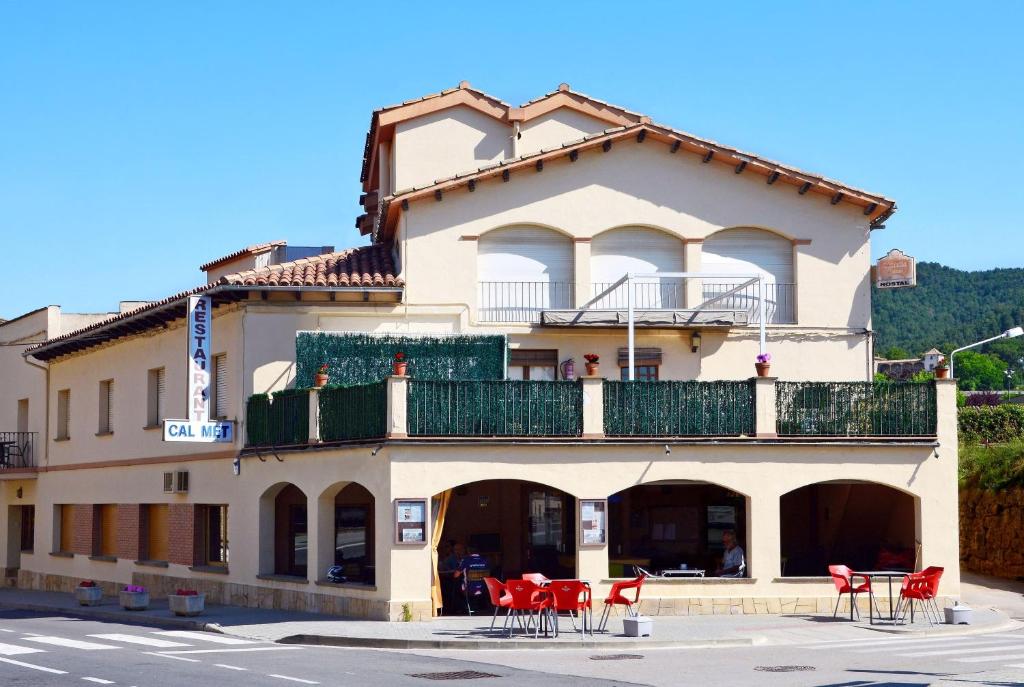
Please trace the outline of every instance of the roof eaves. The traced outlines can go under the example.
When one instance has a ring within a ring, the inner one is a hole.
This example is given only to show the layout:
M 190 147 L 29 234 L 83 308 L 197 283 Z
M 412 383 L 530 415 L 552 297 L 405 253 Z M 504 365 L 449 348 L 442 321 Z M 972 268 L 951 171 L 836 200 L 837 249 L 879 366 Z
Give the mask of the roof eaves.
M 276 240 L 274 241 L 251 245 L 206 263 L 200 266 L 200 271 L 206 271 L 225 263 L 246 255 L 253 255 L 265 252 L 279 246 L 287 245 L 286 240 Z

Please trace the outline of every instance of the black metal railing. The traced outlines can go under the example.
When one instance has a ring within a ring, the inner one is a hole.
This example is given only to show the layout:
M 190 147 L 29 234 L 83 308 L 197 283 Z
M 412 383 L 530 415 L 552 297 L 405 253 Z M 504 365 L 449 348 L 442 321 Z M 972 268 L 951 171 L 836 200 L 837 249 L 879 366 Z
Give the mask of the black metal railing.
M 342 441 L 384 437 L 386 433 L 387 417 L 387 396 L 386 381 L 376 383 L 346 387 L 324 388 L 319 391 L 319 431 L 321 441 Z
M 579 382 L 557 381 L 423 381 L 410 380 L 408 396 L 408 435 L 413 436 L 509 436 L 536 437 L 578 436 L 582 434 L 582 388 Z
M 19 468 L 36 467 L 34 448 L 36 443 L 36 432 L 0 432 L 0 469 Z
M 907 382 L 776 382 L 777 433 L 784 436 L 935 436 L 937 423 L 935 382 L 916 383 Z
M 309 406 L 308 389 L 289 389 L 268 394 L 255 394 L 248 399 L 246 417 L 246 446 L 289 446 L 308 443 L 309 434 Z
M 751 435 L 755 433 L 755 395 L 753 382 L 748 381 L 623 381 L 605 381 L 603 385 L 604 409 L 604 431 L 607 436 L 727 436 Z

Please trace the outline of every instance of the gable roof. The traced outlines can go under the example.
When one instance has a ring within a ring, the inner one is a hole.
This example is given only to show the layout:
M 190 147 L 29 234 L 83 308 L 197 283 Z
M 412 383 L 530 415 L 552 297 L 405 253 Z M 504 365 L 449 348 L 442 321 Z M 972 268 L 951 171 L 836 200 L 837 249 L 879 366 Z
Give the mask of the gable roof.
M 28 349 L 23 355 L 31 355 L 40 360 L 48 360 L 157 327 L 186 316 L 187 297 L 195 295 L 210 295 L 215 307 L 246 299 L 250 290 L 270 289 L 319 288 L 334 290 L 378 288 L 403 288 L 405 283 L 397 275 L 389 246 L 370 245 L 223 276 L 216 282 L 196 287 L 115 315 L 90 325 L 50 339 Z
M 200 271 L 206 271 L 224 264 L 246 255 L 254 255 L 266 252 L 274 248 L 274 247 L 287 245 L 287 242 L 283 240 L 278 240 L 253 245 L 236 251 L 206 263 L 200 266 Z
M 795 187 L 800 195 L 811 194 L 828 197 L 833 206 L 841 202 L 856 205 L 869 219 L 872 228 L 877 227 L 897 209 L 895 201 L 880 195 L 852 187 L 837 181 L 655 123 L 640 123 L 611 129 L 551 148 L 529 153 L 435 181 L 429 184 L 401 190 L 380 200 L 377 216 L 371 225 L 375 241 L 387 240 L 401 210 L 407 209 L 409 203 L 428 198 L 438 200 L 447 193 L 461 189 L 474 190 L 477 182 L 500 176 L 504 180 L 511 180 L 513 172 L 531 168 L 540 171 L 547 161 L 575 161 L 580 153 L 600 148 L 604 153 L 615 149 L 615 144 L 635 141 L 638 145 L 647 142 L 666 144 L 671 152 L 684 151 L 702 156 L 704 162 L 730 165 L 736 173 L 754 173 L 765 177 L 770 186 L 782 181 L 778 187 Z

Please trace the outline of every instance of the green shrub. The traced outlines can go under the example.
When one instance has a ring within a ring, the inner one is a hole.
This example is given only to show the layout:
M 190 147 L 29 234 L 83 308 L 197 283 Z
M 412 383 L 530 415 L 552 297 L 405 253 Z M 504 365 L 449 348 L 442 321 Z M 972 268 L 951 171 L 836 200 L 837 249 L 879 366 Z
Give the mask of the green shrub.
M 1011 404 L 989 407 L 963 407 L 958 410 L 960 438 L 962 443 L 1005 443 L 1024 438 L 1024 406 Z
M 959 460 L 959 479 L 962 487 L 977 487 L 996 490 L 1019 486 L 1024 486 L 1024 439 L 997 445 L 983 445 L 975 444 L 961 445 Z

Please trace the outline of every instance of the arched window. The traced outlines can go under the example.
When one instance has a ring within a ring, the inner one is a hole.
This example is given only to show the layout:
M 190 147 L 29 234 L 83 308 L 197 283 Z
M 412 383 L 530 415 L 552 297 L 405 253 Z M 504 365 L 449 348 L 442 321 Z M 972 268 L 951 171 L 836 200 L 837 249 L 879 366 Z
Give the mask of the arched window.
M 601 233 L 593 239 L 591 247 L 591 272 L 593 296 L 600 294 L 627 273 L 662 273 L 683 271 L 683 244 L 679 239 L 658 230 L 641 227 L 624 227 Z M 634 305 L 640 308 L 683 308 L 682 282 L 678 279 L 662 277 L 636 279 L 633 283 Z M 627 308 L 627 293 L 624 287 L 620 287 L 602 299 L 596 306 L 603 308 Z
M 765 274 L 765 294 L 767 318 L 770 323 L 795 323 L 795 284 L 792 242 L 778 235 L 764 230 L 749 228 L 739 228 L 720 231 L 707 238 L 703 244 L 701 272 L 746 275 Z M 712 307 L 749 311 L 750 322 L 756 322 L 759 313 L 757 285 L 753 285 L 716 303 Z M 722 294 L 746 280 L 740 279 L 704 279 L 703 292 L 705 300 Z
M 563 309 L 571 307 L 573 288 L 573 246 L 570 238 L 552 230 L 533 226 L 516 226 L 493 231 L 483 235 L 478 242 L 479 320 L 486 322 L 538 322 L 543 309 Z

